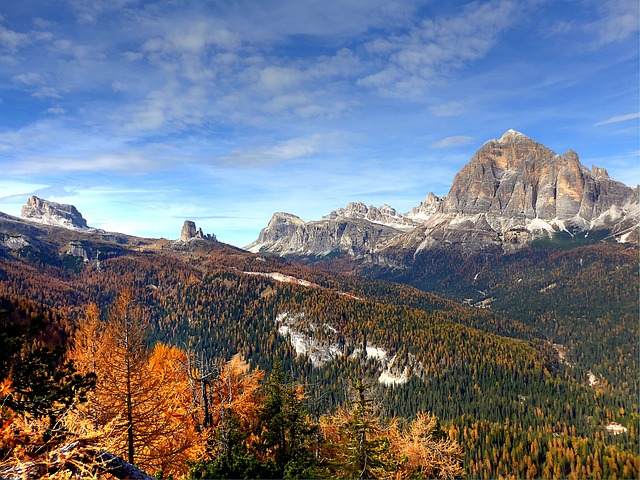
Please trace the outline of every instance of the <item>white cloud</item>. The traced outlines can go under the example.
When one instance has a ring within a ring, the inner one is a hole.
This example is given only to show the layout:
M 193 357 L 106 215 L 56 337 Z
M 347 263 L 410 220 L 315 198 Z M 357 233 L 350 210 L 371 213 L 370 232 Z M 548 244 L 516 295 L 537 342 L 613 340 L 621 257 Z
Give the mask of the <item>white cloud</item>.
M 463 114 L 465 110 L 465 105 L 461 102 L 448 102 L 443 104 L 431 106 L 428 110 L 434 115 L 440 117 L 445 117 L 458 116 Z
M 5 50 L 11 53 L 15 53 L 19 47 L 27 46 L 30 42 L 28 35 L 11 30 L 0 25 L 0 49 Z M 2 21 L 1 17 L 0 21 Z
M 623 41 L 635 35 L 636 39 L 640 20 L 639 9 L 637 0 L 610 0 L 600 4 L 600 9 L 602 12 L 602 18 L 588 26 L 597 32 L 598 42 L 601 45 Z
M 301 79 L 301 75 L 299 71 L 288 67 L 268 66 L 260 71 L 259 86 L 264 89 L 277 92 L 292 88 L 298 85 Z
M 308 157 L 322 151 L 335 146 L 341 142 L 341 135 L 336 133 L 329 134 L 314 134 L 310 136 L 294 138 L 274 145 L 259 146 L 250 148 L 241 149 L 218 159 L 223 163 L 234 166 L 251 167 L 274 164 L 289 160 Z
M 65 109 L 61 107 L 52 107 L 47 109 L 47 113 L 53 114 L 56 115 L 61 115 L 66 113 Z
M 5 151 L 7 152 L 14 151 L 22 146 L 23 142 L 23 136 L 18 132 L 7 132 L 3 133 L 0 133 L 0 152 Z
M 58 174 L 73 172 L 104 172 L 132 174 L 148 172 L 159 169 L 158 163 L 149 158 L 130 153 L 121 154 L 104 154 L 94 155 L 88 158 L 78 158 L 53 156 L 49 157 L 37 157 L 26 159 L 11 163 L 7 162 L 4 166 L 5 172 L 15 175 L 37 175 L 50 174 L 54 169 Z
M 43 76 L 41 74 L 33 72 L 28 72 L 30 73 L 25 73 L 14 76 L 12 79 L 15 83 L 22 84 L 28 86 L 41 85 L 45 83 Z
M 387 94 L 424 94 L 427 86 L 451 70 L 460 68 L 469 62 L 475 61 L 485 56 L 497 42 L 499 35 L 514 24 L 518 17 L 518 2 L 495 0 L 479 5 L 475 3 L 468 5 L 457 15 L 424 19 L 410 28 L 408 33 L 400 35 L 391 35 L 383 39 L 376 39 L 364 45 L 368 52 L 382 58 L 387 65 L 382 69 L 361 79 L 358 84 L 378 89 Z
M 475 141 L 475 137 L 469 136 L 450 136 L 442 139 L 431 144 L 432 147 L 437 148 L 444 148 L 464 146 L 468 145 Z
M 620 115 L 614 116 L 602 121 L 596 123 L 594 126 L 599 126 L 616 123 L 627 121 L 640 118 L 640 112 L 637 112 L 624 115 Z

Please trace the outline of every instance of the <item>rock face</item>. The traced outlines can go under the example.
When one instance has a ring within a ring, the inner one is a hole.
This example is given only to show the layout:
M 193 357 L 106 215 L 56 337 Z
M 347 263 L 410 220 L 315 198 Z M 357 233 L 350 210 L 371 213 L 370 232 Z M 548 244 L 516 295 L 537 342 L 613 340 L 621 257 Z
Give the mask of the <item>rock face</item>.
M 344 253 L 356 258 L 360 258 L 382 245 L 401 235 L 404 230 L 380 223 L 375 223 L 362 217 L 367 215 L 367 207 L 358 212 L 358 204 L 353 204 L 343 211 L 353 216 L 347 217 L 335 212 L 320 220 L 306 223 L 294 215 L 283 213 L 275 213 L 267 227 L 261 231 L 258 239 L 245 248 L 255 253 L 260 252 L 274 253 L 280 255 L 325 256 L 335 252 Z
M 521 133 L 510 130 L 499 139 L 486 142 L 467 165 L 454 178 L 453 184 L 441 211 L 445 213 L 466 215 L 487 214 L 521 221 L 537 219 L 576 223 L 581 227 L 588 227 L 592 221 L 615 205 L 621 206 L 633 199 L 632 189 L 609 178 L 606 170 L 595 167 L 590 172 L 581 164 L 577 154 L 571 150 L 560 156 Z
M 196 229 L 196 223 L 190 220 L 186 220 L 183 225 L 180 237 L 180 242 L 187 242 L 193 239 L 200 239 L 214 242 L 217 241 L 215 235 L 211 234 L 204 234 L 201 228 Z
M 509 130 L 499 139 L 486 142 L 467 165 L 456 175 L 448 195 L 422 229 L 422 238 L 417 249 L 431 248 L 444 244 L 456 244 L 466 250 L 476 250 L 491 246 L 499 247 L 508 252 L 542 235 L 550 236 L 557 232 L 566 232 L 572 235 L 576 232 L 609 229 L 615 234 L 617 229 L 638 224 L 638 198 L 635 190 L 609 178 L 606 170 L 594 166 L 590 171 L 581 164 L 577 154 L 571 150 L 561 156 L 519 132 Z
M 393 208 L 385 204 L 378 208 L 374 206 L 367 207 L 364 203 L 357 202 L 353 202 L 348 204 L 346 208 L 339 208 L 323 218 L 323 220 L 350 219 L 355 219 L 366 220 L 370 222 L 388 226 L 401 230 L 410 230 L 418 226 L 421 222 L 410 217 L 399 213 Z
M 31 196 L 28 200 L 27 204 L 22 207 L 20 216 L 24 219 L 47 225 L 57 226 L 66 228 L 86 230 L 89 229 L 86 221 L 77 209 L 72 205 L 60 204 L 41 199 L 36 196 Z
M 425 200 L 417 207 L 413 208 L 411 212 L 407 213 L 406 216 L 417 222 L 422 223 L 426 221 L 437 212 L 440 205 L 445 199 L 447 197 L 437 197 L 434 193 L 430 192 Z
M 560 232 L 572 236 L 599 230 L 622 241 L 637 242 L 639 220 L 638 191 L 610 178 L 605 170 L 594 166 L 590 171 L 581 164 L 577 154 L 571 150 L 561 156 L 521 133 L 509 129 L 501 138 L 487 141 L 457 174 L 446 197 L 439 198 L 432 193 L 417 207 L 407 214 L 400 214 L 386 204 L 379 208 L 352 203 L 329 214 L 319 221 L 306 223 L 291 214 L 277 213 L 256 241 L 247 248 L 254 252 L 261 251 L 287 255 L 327 255 L 337 252 L 347 253 L 356 258 L 373 258 L 384 262 L 385 251 L 401 249 L 417 252 L 426 249 L 455 247 L 467 251 L 490 249 L 515 250 L 542 236 L 552 237 Z

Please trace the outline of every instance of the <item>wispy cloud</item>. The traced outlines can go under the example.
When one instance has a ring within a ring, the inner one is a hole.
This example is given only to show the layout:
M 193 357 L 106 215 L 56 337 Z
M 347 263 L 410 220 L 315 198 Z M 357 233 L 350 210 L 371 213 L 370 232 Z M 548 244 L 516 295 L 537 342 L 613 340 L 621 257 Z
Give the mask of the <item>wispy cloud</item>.
M 500 0 L 487 2 L 481 5 L 476 4 L 468 5 L 459 14 L 424 19 L 412 26 L 407 34 L 398 34 L 369 42 L 366 47 L 371 55 L 384 59 L 387 66 L 358 81 L 362 85 L 377 89 L 386 94 L 406 94 L 423 96 L 428 86 L 453 69 L 459 69 L 469 62 L 475 61 L 485 56 L 496 43 L 501 33 L 512 26 L 518 18 L 518 2 Z
M 433 106 L 428 109 L 434 115 L 440 117 L 445 117 L 458 116 L 463 114 L 466 108 L 463 102 L 449 102 L 442 104 Z
M 475 141 L 475 137 L 471 136 L 449 136 L 433 143 L 430 145 L 434 148 L 444 148 L 464 146 L 468 145 Z
M 602 13 L 601 18 L 586 27 L 595 32 L 600 45 L 620 42 L 632 36 L 637 37 L 640 19 L 638 3 L 637 0 L 608 0 L 600 4 L 600 9 Z
M 290 160 L 304 158 L 308 157 L 336 146 L 340 141 L 342 135 L 335 133 L 328 134 L 316 134 L 306 137 L 300 137 L 281 142 L 274 145 L 260 146 L 240 149 L 218 159 L 221 163 L 232 166 L 250 167 L 270 165 Z
M 640 118 L 640 112 L 637 112 L 624 115 L 620 115 L 614 116 L 602 121 L 595 123 L 594 126 L 599 126 L 616 123 L 623 122 Z
M 5 27 L 1 24 L 3 20 L 3 16 L 0 16 L 0 51 L 3 50 L 13 54 L 17 51 L 19 47 L 25 46 L 30 43 L 30 39 L 28 35 L 23 33 L 17 32 Z

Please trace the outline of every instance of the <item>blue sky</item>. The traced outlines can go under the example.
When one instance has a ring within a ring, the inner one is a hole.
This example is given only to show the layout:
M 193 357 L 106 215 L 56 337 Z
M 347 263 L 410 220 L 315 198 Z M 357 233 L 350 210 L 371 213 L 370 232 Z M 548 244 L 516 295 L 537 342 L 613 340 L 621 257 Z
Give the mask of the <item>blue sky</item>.
M 613 178 L 632 186 L 639 182 L 639 9 L 637 0 L 505 0 L 470 2 L 398 0 L 297 0 L 195 1 L 75 0 L 50 2 L 25 0 L 0 4 L 0 211 L 16 215 L 32 193 L 55 202 L 75 204 L 91 226 L 140 236 L 178 238 L 183 221 L 188 218 L 223 241 L 242 247 L 254 240 L 275 211 L 286 211 L 312 221 L 354 200 L 377 206 L 386 203 L 404 213 L 420 203 L 429 192 L 446 195 L 455 174 L 487 139 L 498 138 L 510 128 L 523 132 L 560 154 L 571 148 L 579 153 L 583 165 L 605 167 Z

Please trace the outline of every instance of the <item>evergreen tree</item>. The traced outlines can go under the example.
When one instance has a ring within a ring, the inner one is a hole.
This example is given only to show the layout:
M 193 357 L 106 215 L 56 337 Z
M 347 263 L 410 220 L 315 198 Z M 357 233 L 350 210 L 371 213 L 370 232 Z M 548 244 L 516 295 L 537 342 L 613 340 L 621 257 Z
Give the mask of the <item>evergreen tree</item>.
M 353 386 L 355 392 L 351 409 L 340 408 L 329 422 L 338 430 L 331 434 L 332 427 L 326 430 L 333 444 L 333 454 L 332 468 L 337 477 L 341 478 L 364 479 L 386 477 L 395 470 L 396 464 L 390 442 L 376 412 L 374 401 L 370 393 L 370 389 L 362 379 L 357 379 Z
M 265 396 L 260 414 L 261 427 L 260 448 L 272 458 L 278 476 L 285 478 L 309 478 L 320 472 L 315 472 L 316 464 L 313 449 L 318 437 L 319 427 L 311 423 L 304 406 L 304 392 L 302 387 L 287 381 L 287 374 L 283 371 L 281 362 L 278 358 L 274 363 L 273 369 L 265 384 Z

